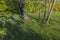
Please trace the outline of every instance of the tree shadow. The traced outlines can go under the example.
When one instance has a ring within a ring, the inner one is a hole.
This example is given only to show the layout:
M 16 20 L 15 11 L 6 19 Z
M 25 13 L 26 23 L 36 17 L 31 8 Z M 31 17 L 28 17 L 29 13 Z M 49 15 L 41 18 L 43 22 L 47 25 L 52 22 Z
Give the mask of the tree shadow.
M 15 25 L 13 28 L 10 24 L 10 27 L 7 27 L 8 31 L 7 29 L 7 34 L 4 39 L 5 40 L 42 40 L 41 36 L 38 36 L 40 35 L 33 30 L 28 28 L 30 30 L 26 32 L 24 31 L 19 27 Z
M 22 27 L 21 29 L 22 25 L 21 27 L 19 23 L 13 24 L 9 23 L 11 22 L 6 21 L 5 27 L 7 30 L 7 34 L 4 38 L 4 40 L 40 40 L 41 39 L 38 33 L 37 33 L 33 30 L 29 28 L 28 28 L 27 32 L 23 31 Z M 23 22 L 22 24 L 24 25 Z M 14 18 L 14 20 L 15 20 L 15 19 Z
M 4 40 L 14 40 L 20 39 L 18 38 L 22 35 L 19 33 L 21 29 L 20 28 L 21 26 L 19 25 L 24 24 L 24 22 L 20 20 L 21 21 L 14 19 L 12 16 L 10 17 L 3 16 L 1 17 L 0 18 L 2 18 L 0 22 L 0 28 L 3 29 L 1 28 L 6 28 L 7 29 L 6 33 L 7 31 L 6 37 L 5 35 Z M 11 21 L 9 21 L 10 18 Z M 14 21 L 14 23 L 10 23 L 13 22 Z M 4 17 L 4 18 L 3 19 L 3 17 Z M 19 35 L 20 35 L 20 36 L 19 37 Z M 16 37 L 17 35 L 17 38 Z M 15 38 L 16 38 L 16 39 L 15 39 Z
M 26 27 L 28 29 L 27 31 L 26 29 L 26 31 L 22 29 L 22 27 L 25 28 L 25 27 L 21 26 L 21 24 L 24 25 L 24 23 L 21 19 L 17 20 L 12 17 L 13 16 L 7 17 L 8 16 L 4 16 L 0 17 L 1 19 L 2 17 L 0 24 L 1 28 L 0 26 L 1 29 L 2 27 L 8 29 L 6 30 L 6 34 L 3 39 L 4 40 L 41 40 L 42 39 L 41 36 L 32 29 Z M 3 21 L 5 22 L 2 22 Z M 4 25 L 4 26 L 3 27 L 3 25 Z
M 49 40 L 51 39 L 47 36 L 42 35 L 39 33 L 38 33 L 34 30 L 29 27 L 28 29 L 27 27 L 28 31 L 27 29 L 26 31 L 21 28 L 23 27 L 24 28 L 26 27 L 21 26 L 22 23 L 24 26 L 24 23 L 19 21 L 15 19 L 11 16 L 10 18 L 4 16 L 6 20 L 7 19 L 15 20 L 13 21 L 16 23 L 12 23 L 9 21 L 5 20 L 6 24 L 5 22 L 5 26 L 2 27 L 7 29 L 6 32 L 7 33 L 4 37 L 3 40 Z M 4 23 L 0 23 L 2 24 Z M 1 25 L 1 26 L 2 26 L 3 25 Z M 53 37 L 53 39 L 54 39 L 54 38 Z M 3 19 L 3 20 L 4 20 L 4 19 Z

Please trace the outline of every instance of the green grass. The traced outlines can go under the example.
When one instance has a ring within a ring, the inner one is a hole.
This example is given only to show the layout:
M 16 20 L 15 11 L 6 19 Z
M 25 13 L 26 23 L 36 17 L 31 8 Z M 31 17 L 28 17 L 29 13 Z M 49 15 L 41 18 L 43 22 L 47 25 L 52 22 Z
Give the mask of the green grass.
M 60 40 L 60 12 L 53 12 L 49 21 L 48 24 L 44 25 L 39 25 L 37 21 L 37 16 L 33 14 L 28 13 L 31 15 L 27 15 L 30 17 L 30 20 L 25 22 L 25 20 L 24 22 L 20 15 L 11 11 L 10 12 L 8 11 L 5 12 L 0 12 L 0 40 Z M 35 16 L 32 16 L 33 15 Z
M 38 19 L 38 14 L 36 13 L 30 13 L 26 14 L 30 17 L 30 20 L 28 21 L 24 21 L 21 17 L 19 13 L 19 9 L 17 5 L 17 3 L 14 3 L 17 1 L 15 0 L 16 1 L 12 0 L 5 0 L 7 1 L 3 0 L 2 0 L 0 4 L 3 6 L 0 6 L 0 40 L 60 40 L 60 12 L 53 12 L 51 15 L 51 17 L 49 21 L 46 25 L 43 25 L 41 22 L 39 26 Z M 42 19 L 41 17 L 40 22 Z M 29 5 L 29 7 L 30 7 L 30 6 Z M 41 14 L 41 16 L 42 16 L 42 15 Z

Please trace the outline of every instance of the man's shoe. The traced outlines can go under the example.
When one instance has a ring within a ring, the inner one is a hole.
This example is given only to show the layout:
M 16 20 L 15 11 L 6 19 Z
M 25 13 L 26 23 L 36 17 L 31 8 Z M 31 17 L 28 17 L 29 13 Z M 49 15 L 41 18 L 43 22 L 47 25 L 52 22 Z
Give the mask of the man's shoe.
M 28 16 L 24 16 L 23 19 L 25 20 L 29 20 L 29 17 Z

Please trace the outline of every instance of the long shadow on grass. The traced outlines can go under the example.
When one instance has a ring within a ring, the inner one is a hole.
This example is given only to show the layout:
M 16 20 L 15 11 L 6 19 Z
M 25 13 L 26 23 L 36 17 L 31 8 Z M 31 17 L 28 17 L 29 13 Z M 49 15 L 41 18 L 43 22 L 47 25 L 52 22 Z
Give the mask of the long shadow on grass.
M 26 28 L 29 30 L 26 30 L 26 31 L 21 28 L 25 28 L 26 27 L 22 27 L 20 23 L 22 22 L 18 21 L 17 23 L 17 19 L 15 24 L 14 22 L 14 24 L 9 21 L 5 21 L 7 20 L 4 21 L 6 22 L 4 28 L 8 29 L 7 30 L 6 32 L 8 33 L 6 34 L 3 40 L 47 40 L 45 39 L 49 40 L 47 36 L 46 38 L 43 36 L 39 34 L 41 33 L 38 33 L 34 30 L 29 27 L 30 28 Z M 11 17 L 10 19 L 12 20 L 16 20 L 15 19 Z M 24 25 L 23 22 L 22 24 Z M 1 23 L 0 25 L 2 26 Z M 4 15 L 4 17 L 5 17 L 5 16 Z M 3 20 L 4 20 L 4 19 L 3 18 Z M 18 24 L 18 22 L 19 22 L 19 23 Z M 3 23 L 2 22 L 2 24 L 3 24 Z
M 29 30 L 24 30 L 22 29 L 26 27 L 21 26 L 22 23 L 24 26 L 24 22 L 20 19 L 18 20 L 14 19 L 11 15 L 10 17 L 3 16 L 1 17 L 0 18 L 3 18 L 1 19 L 2 23 L 0 22 L 1 29 L 2 27 L 7 29 L 6 33 L 8 34 L 5 35 L 3 40 L 49 40 L 49 38 L 43 35 L 44 36 L 40 35 L 40 33 L 38 33 L 34 30 L 29 27 L 28 29 L 27 27 L 25 28 Z
M 3 40 L 42 40 L 41 36 L 38 36 L 40 35 L 33 30 L 29 28 L 27 28 L 29 30 L 26 30 L 26 31 L 21 28 L 26 28 L 22 26 L 20 25 L 23 24 L 24 26 L 24 22 L 22 20 L 18 20 L 14 19 L 11 15 L 10 17 L 2 16 L 3 17 L 0 16 L 1 19 L 2 17 L 1 21 L 5 21 L 0 23 L 1 29 L 2 27 L 8 29 L 6 31 L 6 35 L 5 35 Z
M 5 35 L 4 40 L 41 40 L 42 39 L 40 35 L 39 37 L 39 34 L 35 32 L 35 31 L 29 28 L 27 29 L 29 30 L 25 31 L 21 28 L 22 26 L 21 27 L 19 23 L 14 24 L 10 23 L 12 22 L 6 21 L 5 28 L 7 29 L 6 33 L 7 31 L 6 37 Z M 13 20 L 12 17 L 11 19 Z M 23 22 L 22 24 L 24 25 Z M 14 20 L 15 20 L 15 19 L 14 18 Z M 16 22 L 17 22 L 17 21 L 16 20 Z
M 39 34 L 34 31 L 35 30 L 30 29 L 28 29 L 30 30 L 26 32 L 24 31 L 19 27 L 15 25 L 16 26 L 10 25 L 11 26 L 7 27 L 8 31 L 7 29 L 7 34 L 4 39 L 5 40 L 42 40 L 41 36 L 37 35 Z

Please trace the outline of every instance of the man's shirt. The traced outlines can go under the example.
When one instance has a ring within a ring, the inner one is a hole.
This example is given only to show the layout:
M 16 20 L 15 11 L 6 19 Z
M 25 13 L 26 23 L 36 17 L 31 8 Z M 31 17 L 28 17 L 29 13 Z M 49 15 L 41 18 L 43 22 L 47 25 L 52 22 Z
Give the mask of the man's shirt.
M 23 0 L 19 0 L 19 6 L 20 8 L 23 4 L 24 6 L 24 1 Z

